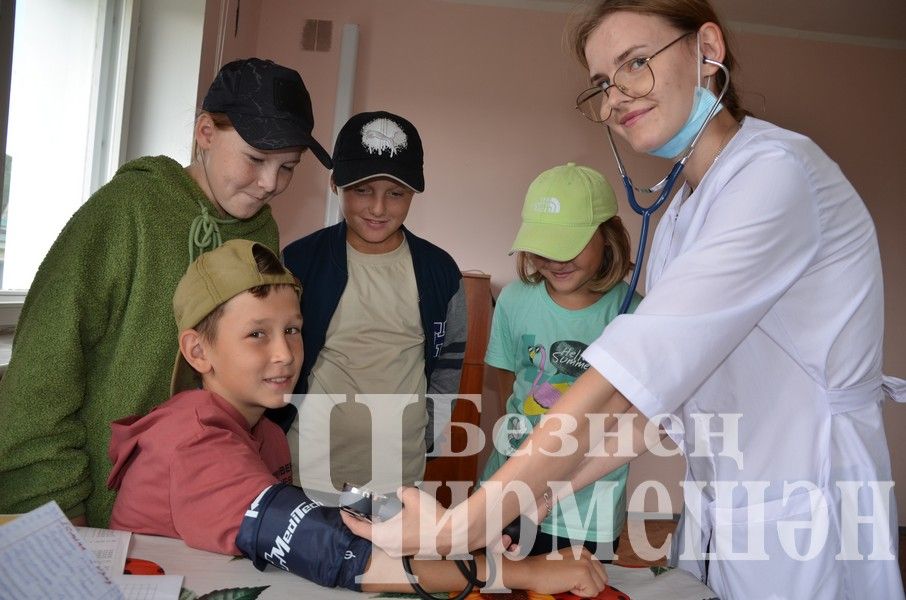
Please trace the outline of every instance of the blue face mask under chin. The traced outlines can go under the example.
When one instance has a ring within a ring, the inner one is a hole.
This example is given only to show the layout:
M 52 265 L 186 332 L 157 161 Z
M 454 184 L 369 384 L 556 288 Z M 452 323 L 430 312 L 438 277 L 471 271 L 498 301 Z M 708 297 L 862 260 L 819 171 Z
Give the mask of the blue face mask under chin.
M 709 90 L 698 85 L 695 90 L 695 95 L 693 107 L 688 119 L 681 129 L 671 138 L 661 146 L 647 152 L 652 155 L 664 158 L 674 158 L 686 150 L 705 123 L 708 114 L 717 102 L 715 95 Z M 724 107 L 720 105 L 714 114 L 716 115 Z

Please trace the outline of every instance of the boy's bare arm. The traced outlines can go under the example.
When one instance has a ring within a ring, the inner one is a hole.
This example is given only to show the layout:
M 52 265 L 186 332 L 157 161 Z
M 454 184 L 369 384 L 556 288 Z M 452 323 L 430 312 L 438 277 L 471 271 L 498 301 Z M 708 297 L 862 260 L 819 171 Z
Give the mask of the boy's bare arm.
M 604 588 L 607 578 L 603 566 L 583 547 L 578 558 L 574 557 L 572 547 L 559 551 L 560 559 L 554 560 L 542 555 L 513 561 L 500 557 L 503 585 L 511 589 L 529 589 L 542 593 L 555 593 L 570 591 L 580 596 L 594 596 Z M 368 570 L 363 576 L 362 592 L 413 592 L 408 582 L 400 559 L 390 557 L 378 548 L 374 546 Z M 454 563 L 447 560 L 413 560 L 411 564 L 420 586 L 429 592 L 445 592 L 462 590 L 466 585 L 466 581 Z M 476 558 L 479 580 L 487 580 L 487 569 L 485 557 L 479 554 Z M 389 580 L 401 582 L 397 584 L 380 583 Z M 379 583 L 371 573 L 380 573 Z

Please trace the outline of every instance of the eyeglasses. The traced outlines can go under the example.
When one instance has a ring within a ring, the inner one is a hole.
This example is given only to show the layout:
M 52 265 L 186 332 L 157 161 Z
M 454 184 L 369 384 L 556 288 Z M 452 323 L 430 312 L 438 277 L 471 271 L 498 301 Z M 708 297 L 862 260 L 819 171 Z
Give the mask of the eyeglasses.
M 612 82 L 604 81 L 593 87 L 586 89 L 577 96 L 576 107 L 585 117 L 594 122 L 604 122 L 610 117 L 612 110 L 608 102 L 610 90 L 615 87 L 622 93 L 631 98 L 641 98 L 648 95 L 652 90 L 655 84 L 654 74 L 651 68 L 650 63 L 654 58 L 681 40 L 696 32 L 687 32 L 669 43 L 665 46 L 648 57 L 640 57 L 631 59 L 621 65 L 614 74 Z

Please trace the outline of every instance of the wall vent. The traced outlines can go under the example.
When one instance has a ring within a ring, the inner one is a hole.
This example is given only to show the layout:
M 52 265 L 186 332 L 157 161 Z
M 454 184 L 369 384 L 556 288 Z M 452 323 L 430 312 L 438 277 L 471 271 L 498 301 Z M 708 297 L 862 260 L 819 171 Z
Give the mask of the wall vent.
M 331 49 L 332 31 L 332 21 L 308 19 L 304 22 L 301 39 L 301 50 L 308 51 L 327 52 Z

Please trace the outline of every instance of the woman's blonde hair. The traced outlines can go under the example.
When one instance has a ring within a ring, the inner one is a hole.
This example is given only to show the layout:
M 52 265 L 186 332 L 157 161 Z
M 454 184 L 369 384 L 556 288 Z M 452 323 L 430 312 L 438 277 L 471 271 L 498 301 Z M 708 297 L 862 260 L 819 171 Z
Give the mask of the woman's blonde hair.
M 630 258 L 630 237 L 619 216 L 614 216 L 600 224 L 595 233 L 602 235 L 604 242 L 604 247 L 601 258 L 601 262 L 595 275 L 588 286 L 590 290 L 599 293 L 605 293 L 627 276 L 634 266 Z M 543 281 L 543 277 L 534 267 L 530 253 L 519 251 L 517 257 L 517 273 L 521 281 L 528 284 L 537 284 Z

